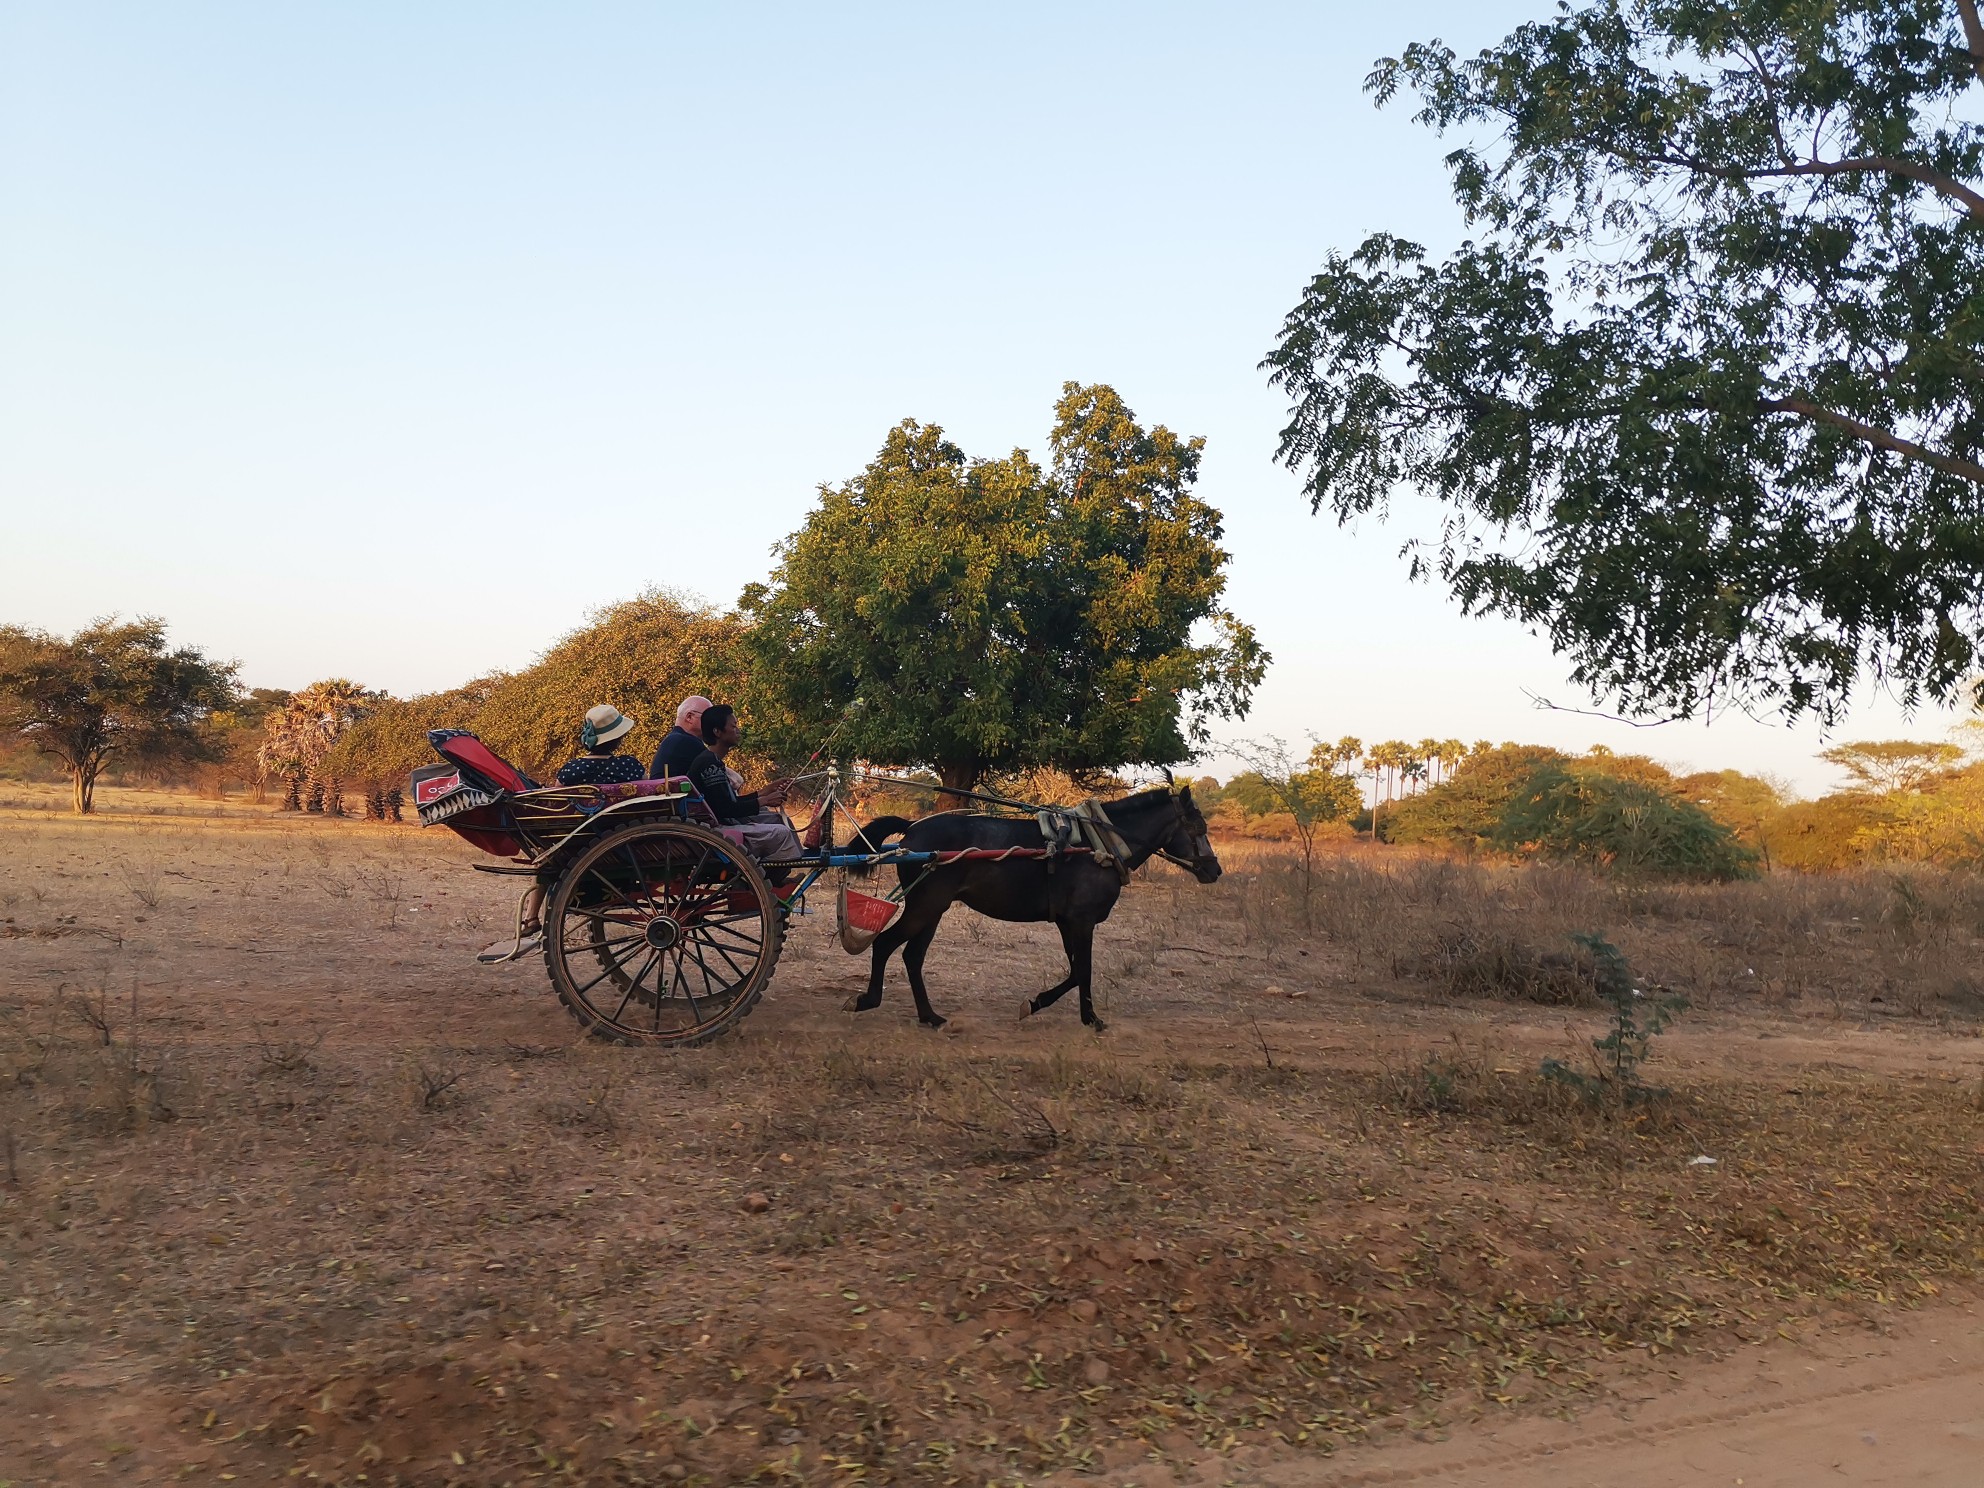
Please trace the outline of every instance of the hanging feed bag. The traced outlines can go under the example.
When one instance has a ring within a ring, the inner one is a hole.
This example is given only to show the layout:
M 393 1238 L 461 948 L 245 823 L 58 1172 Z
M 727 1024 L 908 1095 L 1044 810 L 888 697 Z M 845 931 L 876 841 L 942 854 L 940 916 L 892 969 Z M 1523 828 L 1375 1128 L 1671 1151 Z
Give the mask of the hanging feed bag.
M 878 935 L 892 924 L 899 916 L 903 907 L 899 901 L 869 895 L 843 886 L 839 891 L 837 905 L 839 936 L 843 948 L 850 954 L 858 954 L 867 949 Z

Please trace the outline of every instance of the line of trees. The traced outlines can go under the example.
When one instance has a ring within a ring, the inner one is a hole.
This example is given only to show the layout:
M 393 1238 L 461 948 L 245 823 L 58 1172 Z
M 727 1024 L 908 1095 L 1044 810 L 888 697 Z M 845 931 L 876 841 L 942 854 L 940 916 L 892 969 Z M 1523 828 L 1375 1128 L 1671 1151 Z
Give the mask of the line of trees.
M 627 748 L 652 750 L 682 695 L 693 690 L 736 703 L 755 749 L 768 758 L 804 758 L 832 730 L 842 754 L 889 766 L 932 768 L 947 791 L 965 792 L 987 778 L 1051 770 L 1093 784 L 1120 767 L 1177 765 L 1210 742 L 1213 723 L 1243 718 L 1269 660 L 1249 627 L 1222 604 L 1227 564 L 1220 513 L 1196 493 L 1203 441 L 1140 422 L 1112 388 L 1068 383 L 1055 407 L 1045 465 L 1019 449 L 1000 459 L 969 457 L 935 426 L 904 421 L 858 477 L 821 488 L 817 508 L 779 548 L 775 571 L 725 611 L 658 591 L 602 611 L 527 668 L 431 696 L 396 701 L 342 678 L 325 679 L 265 709 L 254 756 L 258 780 L 281 782 L 285 807 L 340 813 L 345 786 L 359 782 L 370 803 L 428 754 L 427 729 L 471 726 L 530 773 L 544 774 L 575 750 L 574 721 L 588 704 L 609 699 L 642 722 Z M 0 725 L 60 760 L 76 782 L 76 809 L 90 811 L 94 784 L 112 753 L 129 762 L 216 761 L 235 753 L 236 670 L 189 648 L 168 651 L 158 620 L 120 629 L 110 621 L 67 639 L 18 629 L 0 632 Z
M 1899 740 L 1853 742 L 1828 748 L 1819 756 L 1845 772 L 1846 785 L 1815 800 L 1793 800 L 1777 782 L 1733 770 L 1678 773 L 1644 756 L 1617 754 L 1600 746 L 1578 755 L 1538 745 L 1475 743 L 1439 779 L 1388 797 L 1381 790 L 1371 807 L 1360 803 L 1359 786 L 1380 746 L 1361 751 L 1347 738 L 1295 759 L 1280 741 L 1243 745 L 1233 752 L 1251 767 L 1224 783 L 1203 778 L 1195 791 L 1218 825 L 1246 835 L 1279 837 L 1297 843 L 1308 871 L 1322 839 L 1363 835 L 1383 843 L 1444 845 L 1466 851 L 1578 859 L 1629 872 L 1719 880 L 1767 867 L 1820 870 L 1887 862 L 1928 862 L 1984 868 L 1984 764 L 1966 744 Z M 1984 748 L 1984 721 L 1965 726 Z
M 76 810 L 93 810 L 95 786 L 106 769 L 191 772 L 194 779 L 257 778 L 280 789 L 284 808 L 343 814 L 347 790 L 359 793 L 367 816 L 395 818 L 405 772 L 431 759 L 429 728 L 469 727 L 539 776 L 571 751 L 575 699 L 614 697 L 641 723 L 632 748 L 651 751 L 684 693 L 750 697 L 750 635 L 743 618 L 663 592 L 608 607 L 522 672 L 486 677 L 444 693 L 400 700 L 335 677 L 291 693 L 234 689 L 232 668 L 168 642 L 160 621 L 100 622 L 68 640 L 20 630 L 0 631 L 0 720 L 71 773 Z M 1196 782 L 1200 800 L 1227 829 L 1294 840 L 1310 883 L 1319 844 L 1331 836 L 1367 835 L 1385 843 L 1447 844 L 1471 851 L 1574 857 L 1633 871 L 1725 878 L 1761 866 L 1819 869 L 1895 860 L 1984 865 L 1984 768 L 1963 744 L 1896 740 L 1842 743 L 1822 755 L 1846 775 L 1846 787 L 1814 801 L 1792 801 L 1772 782 L 1731 770 L 1678 775 L 1646 757 L 1451 740 L 1365 742 L 1348 735 L 1295 748 L 1276 738 L 1234 747 L 1247 767 L 1222 785 L 1209 777 Z M 1110 781 L 1032 767 L 991 777 L 1000 788 L 1031 799 L 1073 799 Z M 932 770 L 914 806 L 935 806 L 942 783 Z M 794 763 L 758 742 L 757 763 L 773 769 Z

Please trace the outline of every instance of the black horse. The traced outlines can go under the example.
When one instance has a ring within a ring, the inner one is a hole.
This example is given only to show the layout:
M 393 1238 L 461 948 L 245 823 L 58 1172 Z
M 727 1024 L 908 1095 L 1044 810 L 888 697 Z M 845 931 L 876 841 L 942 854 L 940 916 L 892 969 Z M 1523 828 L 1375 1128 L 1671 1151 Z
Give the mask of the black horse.
M 956 901 L 992 918 L 1015 922 L 1055 922 L 1070 964 L 1067 978 L 1030 1000 L 1023 1017 L 1044 1010 L 1072 988 L 1079 988 L 1082 1023 L 1098 1031 L 1105 1026 L 1094 1010 L 1091 988 L 1093 933 L 1115 907 L 1125 880 L 1114 864 L 1097 863 L 1089 853 L 1073 853 L 1051 863 L 1040 857 L 971 861 L 938 866 L 898 864 L 898 878 L 908 886 L 902 916 L 875 939 L 869 988 L 845 1004 L 850 1011 L 869 1011 L 880 1005 L 887 960 L 900 947 L 921 1024 L 939 1028 L 947 1021 L 932 1009 L 922 975 L 923 962 L 943 916 Z M 1159 855 L 1188 869 L 1200 883 L 1214 883 L 1222 871 L 1209 840 L 1206 822 L 1188 790 L 1157 787 L 1101 806 L 1117 839 L 1109 844 L 1128 871 Z M 903 849 L 920 852 L 1042 847 L 1043 837 L 1036 821 L 952 812 L 911 820 L 894 816 L 879 818 L 862 829 L 854 846 L 879 852 L 888 839 L 900 837 Z

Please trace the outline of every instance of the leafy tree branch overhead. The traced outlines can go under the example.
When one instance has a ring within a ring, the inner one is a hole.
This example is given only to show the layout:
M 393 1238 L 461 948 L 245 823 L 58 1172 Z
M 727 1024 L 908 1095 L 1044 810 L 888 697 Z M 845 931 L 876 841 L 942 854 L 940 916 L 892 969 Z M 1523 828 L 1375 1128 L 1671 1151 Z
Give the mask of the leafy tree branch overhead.
M 1278 457 L 1302 476 L 1313 507 L 1346 521 L 1385 509 L 1397 490 L 1422 492 L 1447 508 L 1437 552 L 1414 554 L 1414 575 L 1437 573 L 1467 611 L 1508 615 L 1548 633 L 1580 683 L 1636 716 L 1738 705 L 1834 718 L 1863 668 L 1891 682 L 1907 701 L 1954 699 L 1984 661 L 1984 135 L 1984 33 L 1976 0 L 1604 0 L 1568 5 L 1469 60 L 1434 41 L 1377 64 L 1368 84 L 1381 105 L 1410 92 L 1423 124 L 1461 136 L 1447 160 L 1454 195 L 1477 235 L 1443 260 L 1384 233 L 1329 259 L 1288 317 L 1264 367 L 1292 402 Z

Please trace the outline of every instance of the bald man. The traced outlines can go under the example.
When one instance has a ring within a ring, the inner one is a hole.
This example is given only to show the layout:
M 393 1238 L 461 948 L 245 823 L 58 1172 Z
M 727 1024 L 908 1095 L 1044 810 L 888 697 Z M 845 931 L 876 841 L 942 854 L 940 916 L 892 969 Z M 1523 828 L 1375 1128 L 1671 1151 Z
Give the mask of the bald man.
M 706 747 L 700 731 L 702 714 L 713 705 L 707 697 L 692 695 L 683 699 L 676 710 L 675 725 L 663 739 L 654 756 L 649 769 L 649 778 L 658 779 L 668 776 L 687 776 L 690 766 Z

